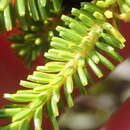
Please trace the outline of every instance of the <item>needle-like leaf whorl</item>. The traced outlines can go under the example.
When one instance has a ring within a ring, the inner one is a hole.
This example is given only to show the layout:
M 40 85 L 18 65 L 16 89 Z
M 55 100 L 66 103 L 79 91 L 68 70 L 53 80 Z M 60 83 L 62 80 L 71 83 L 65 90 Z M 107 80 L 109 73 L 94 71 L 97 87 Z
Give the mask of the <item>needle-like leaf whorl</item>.
M 29 89 L 27 90 L 21 90 L 16 92 L 16 94 L 5 94 L 4 97 L 10 101 L 19 102 L 24 102 L 25 104 L 21 106 L 17 104 L 12 106 L 12 108 L 5 108 L 0 110 L 0 117 L 11 117 L 13 122 L 8 125 L 1 128 L 3 130 L 9 129 L 12 130 L 17 129 L 22 130 L 26 130 L 29 128 L 28 123 L 33 117 L 34 120 L 35 130 L 42 130 L 42 113 L 43 107 L 47 107 L 48 113 L 53 124 L 54 130 L 59 130 L 56 118 L 59 114 L 58 105 L 61 99 L 60 97 L 60 93 L 62 86 L 64 89 L 64 93 L 69 107 L 73 107 L 73 99 L 72 97 L 73 89 L 77 86 L 81 92 L 85 93 L 85 86 L 91 83 L 92 79 L 89 73 L 88 68 L 90 68 L 96 76 L 100 79 L 103 75 L 102 69 L 98 67 L 98 64 L 101 63 L 109 69 L 112 70 L 114 69 L 114 65 L 103 55 L 107 54 L 113 58 L 118 61 L 122 61 L 122 57 L 115 50 L 115 48 L 120 48 L 121 50 L 124 46 L 125 39 L 116 28 L 110 24 L 108 18 L 109 14 L 104 14 L 105 10 L 103 10 L 96 5 L 92 3 L 85 2 L 81 4 L 82 8 L 80 10 L 73 8 L 72 11 L 72 17 L 70 17 L 63 15 L 61 19 L 63 20 L 67 27 L 58 26 L 56 29 L 59 33 L 59 37 L 53 37 L 51 43 L 51 47 L 47 53 L 45 53 L 45 57 L 51 60 L 43 66 L 38 66 L 32 75 L 27 76 L 27 81 L 21 81 L 20 85 Z

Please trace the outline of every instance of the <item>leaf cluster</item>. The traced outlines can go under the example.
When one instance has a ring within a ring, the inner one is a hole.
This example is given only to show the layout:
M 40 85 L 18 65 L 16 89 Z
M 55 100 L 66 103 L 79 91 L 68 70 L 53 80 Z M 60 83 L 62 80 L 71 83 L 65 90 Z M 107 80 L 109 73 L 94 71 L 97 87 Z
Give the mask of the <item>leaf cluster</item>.
M 54 1 L 48 0 L 15 0 L 14 2 L 11 0 L 1 0 L 0 3 L 0 18 L 1 28 L 6 27 L 4 28 L 8 31 L 12 30 L 13 25 L 15 26 L 17 25 L 15 25 L 18 19 L 19 23 L 24 26 L 20 26 L 25 30 L 27 30 L 30 25 L 33 19 L 35 21 L 40 21 L 44 23 L 46 23 L 48 21 L 48 17 L 50 17 L 54 14 L 52 13 L 57 13 L 61 10 L 61 6 L 62 2 L 61 0 L 52 0 Z
M 62 1 L 60 0 L 15 0 L 13 4 L 11 0 L 0 0 L 0 27 L 1 31 L 11 31 L 14 27 L 21 33 L 19 34 L 13 34 L 12 33 L 11 38 L 7 38 L 12 41 L 12 45 L 11 46 L 13 49 L 16 55 L 23 57 L 26 62 L 28 66 L 32 66 L 35 61 L 36 57 L 38 56 L 48 49 L 51 35 L 52 35 L 55 27 L 58 23 L 59 18 L 60 16 Z
M 60 92 L 63 88 L 67 103 L 69 107 L 72 107 L 74 104 L 72 96 L 74 88 L 78 87 L 81 93 L 86 93 L 85 86 L 92 83 L 92 77 L 89 68 L 100 79 L 103 75 L 102 69 L 98 66 L 100 62 L 102 64 L 110 70 L 113 70 L 115 66 L 113 64 L 110 60 L 106 58 L 106 54 L 111 57 L 117 61 L 121 62 L 122 58 L 116 50 L 116 47 L 120 49 L 124 48 L 125 39 L 117 29 L 111 22 L 114 19 L 116 24 L 115 15 L 113 11 L 113 6 L 118 4 L 118 1 L 108 0 L 104 1 L 94 1 L 93 3 L 85 2 L 81 3 L 81 9 L 72 8 L 72 17 L 62 15 L 61 19 L 65 22 L 65 26 L 57 26 L 56 29 L 59 33 L 59 36 L 53 36 L 50 44 L 51 48 L 43 55 L 51 61 L 42 66 L 38 66 L 31 76 L 30 74 L 27 78 L 27 81 L 21 81 L 20 85 L 28 89 L 25 90 L 19 90 L 14 94 L 4 94 L 4 96 L 7 100 L 15 102 L 23 102 L 23 105 L 14 104 L 9 107 L 4 108 L 0 110 L 0 117 L 5 118 L 11 118 L 12 122 L 5 126 L 0 128 L 2 130 L 13 130 L 17 129 L 21 130 L 25 130 L 29 129 L 29 123 L 33 118 L 34 122 L 35 130 L 42 130 L 42 121 L 45 111 L 46 110 L 42 108 L 47 108 L 47 112 L 53 125 L 54 130 L 58 130 L 58 124 L 56 119 L 59 115 L 59 109 L 58 105 L 61 100 Z M 121 10 L 117 12 L 120 15 Z M 102 2 L 105 4 L 100 4 Z

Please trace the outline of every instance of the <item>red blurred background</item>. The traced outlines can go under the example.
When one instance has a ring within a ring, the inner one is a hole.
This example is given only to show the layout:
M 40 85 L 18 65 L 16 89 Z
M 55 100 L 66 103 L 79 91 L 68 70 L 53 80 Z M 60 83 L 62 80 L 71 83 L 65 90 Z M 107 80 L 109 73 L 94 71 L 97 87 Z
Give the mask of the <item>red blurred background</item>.
M 17 89 L 22 89 L 19 85 L 19 81 L 25 79 L 26 79 L 27 75 L 32 72 L 35 68 L 34 66 L 32 69 L 27 68 L 21 60 L 22 59 L 20 59 L 14 55 L 12 49 L 10 49 L 10 42 L 6 40 L 6 36 L 7 38 L 9 36 L 11 32 L 9 32 L 5 34 L 7 35 L 0 36 L 0 107 L 2 107 L 7 101 L 1 98 L 4 92 L 5 93 L 15 93 Z M 130 130 L 130 99 L 128 99 L 118 110 L 116 113 L 114 113 L 110 120 L 107 122 L 105 126 L 102 130 Z M 127 40 L 125 49 L 124 49 L 120 51 L 121 55 L 125 57 L 126 59 L 130 54 L 130 24 L 126 23 L 122 23 L 121 27 L 121 31 L 124 36 L 125 36 L 126 40 Z M 37 63 L 39 65 L 43 64 L 43 60 L 40 56 L 40 58 L 38 58 Z M 45 122 L 46 126 L 45 130 L 49 130 L 51 129 L 49 124 L 47 123 L 49 122 Z M 16 32 L 15 30 L 12 31 Z

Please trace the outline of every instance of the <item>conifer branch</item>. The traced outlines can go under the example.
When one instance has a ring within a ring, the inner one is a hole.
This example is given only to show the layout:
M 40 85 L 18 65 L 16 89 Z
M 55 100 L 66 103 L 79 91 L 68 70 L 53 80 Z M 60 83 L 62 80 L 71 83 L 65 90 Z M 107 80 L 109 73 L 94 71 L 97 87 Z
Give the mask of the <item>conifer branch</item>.
M 60 95 L 61 88 L 63 87 L 67 102 L 69 107 L 73 107 L 73 100 L 72 96 L 73 90 L 76 84 L 83 93 L 85 93 L 85 86 L 91 83 L 91 77 L 88 70 L 88 65 L 98 78 L 102 78 L 103 74 L 102 70 L 97 66 L 100 62 L 105 65 L 108 69 L 113 70 L 115 66 L 104 56 L 104 52 L 116 60 L 120 62 L 122 61 L 122 57 L 115 50 L 115 48 L 124 48 L 125 39 L 121 34 L 108 20 L 116 16 L 111 8 L 111 7 L 118 3 L 117 1 L 107 0 L 105 1 L 98 1 L 91 3 L 85 2 L 81 3 L 81 10 L 73 8 L 71 12 L 73 16 L 69 17 L 64 15 L 63 14 L 61 18 L 65 23 L 68 27 L 59 26 L 55 29 L 59 32 L 59 37 L 53 37 L 50 44 L 52 46 L 44 56 L 51 60 L 43 66 L 38 66 L 32 75 L 27 76 L 27 81 L 21 81 L 20 85 L 29 89 L 25 90 L 20 90 L 13 94 L 4 94 L 4 98 L 11 101 L 18 102 L 24 102 L 25 104 L 21 106 L 17 104 L 12 106 L 12 108 L 7 107 L 0 110 L 0 117 L 7 118 L 12 118 L 12 122 L 10 124 L 0 128 L 2 130 L 13 130 L 17 129 L 21 130 L 25 130 L 29 129 L 29 123 L 31 119 L 34 119 L 35 130 L 42 130 L 42 121 L 43 117 L 42 112 L 43 108 L 47 107 L 48 113 L 52 122 L 54 130 L 58 130 L 58 124 L 56 119 L 59 115 L 58 104 L 61 100 Z M 120 15 L 121 11 L 120 11 L 115 13 Z M 110 8 L 108 11 L 108 6 Z M 128 13 L 122 12 L 126 14 Z
M 49 47 L 50 39 L 52 35 L 56 25 L 60 23 L 58 21 L 60 18 L 62 1 L 60 0 L 15 0 L 13 4 L 11 0 L 1 0 L 0 3 L 0 27 L 1 31 L 10 31 L 15 27 L 18 31 L 19 29 L 20 34 L 12 34 L 10 38 L 7 39 L 13 42 L 11 46 L 17 56 L 23 57 L 25 58 L 23 58 L 28 66 L 32 66 L 34 63 L 37 57 L 47 51 Z

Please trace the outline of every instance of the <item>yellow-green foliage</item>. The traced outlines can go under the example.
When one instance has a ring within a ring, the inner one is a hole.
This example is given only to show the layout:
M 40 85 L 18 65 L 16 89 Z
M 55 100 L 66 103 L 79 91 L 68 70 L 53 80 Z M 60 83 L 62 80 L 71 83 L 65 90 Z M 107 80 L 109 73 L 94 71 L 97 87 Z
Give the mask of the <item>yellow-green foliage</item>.
M 82 93 L 85 93 L 85 86 L 92 82 L 92 79 L 88 71 L 88 65 L 95 75 L 100 79 L 103 75 L 102 69 L 98 68 L 98 64 L 101 63 L 109 69 L 112 70 L 114 69 L 114 65 L 104 56 L 104 52 L 110 56 L 114 59 L 120 62 L 122 58 L 115 49 L 118 48 L 122 49 L 124 46 L 125 40 L 116 27 L 116 19 L 120 18 L 125 20 L 130 18 L 126 16 L 130 15 L 129 14 L 130 6 L 129 1 L 125 1 L 107 0 L 103 1 L 99 1 L 95 1 L 92 3 L 85 2 L 81 3 L 81 9 L 73 8 L 71 12 L 73 17 L 62 15 L 61 19 L 63 20 L 67 27 L 59 26 L 55 28 L 59 32 L 59 36 L 53 36 L 50 45 L 51 45 L 50 49 L 46 52 L 44 56 L 50 60 L 45 65 L 37 67 L 33 74 L 28 76 L 27 79 L 29 81 L 21 81 L 20 85 L 29 89 L 25 90 L 20 90 L 13 94 L 4 94 L 4 98 L 11 101 L 18 102 L 24 102 L 24 105 L 20 105 L 16 104 L 9 108 L 4 108 L 0 110 L 0 117 L 12 118 L 12 122 L 8 125 L 0 128 L 2 130 L 13 130 L 17 129 L 21 130 L 25 130 L 29 129 L 29 120 L 34 119 L 35 130 L 42 130 L 42 120 L 44 116 L 43 108 L 47 107 L 48 113 L 52 122 L 54 130 L 59 130 L 56 118 L 59 116 L 58 104 L 61 100 L 60 96 L 60 92 L 62 87 L 64 88 L 64 93 L 69 107 L 73 107 L 73 99 L 72 97 L 73 89 L 77 86 Z M 116 12 L 113 7 L 119 5 L 120 11 Z M 109 19 L 113 20 L 115 23 L 113 26 L 109 21 Z

